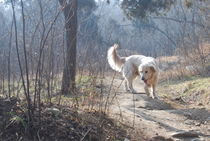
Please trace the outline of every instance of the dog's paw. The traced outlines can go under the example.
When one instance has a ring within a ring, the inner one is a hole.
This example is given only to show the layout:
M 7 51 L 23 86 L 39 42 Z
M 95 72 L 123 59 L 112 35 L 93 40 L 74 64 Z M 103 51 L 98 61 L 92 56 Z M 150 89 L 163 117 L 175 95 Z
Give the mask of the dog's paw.
M 130 93 L 131 91 L 132 90 L 126 89 L 125 88 L 125 92 Z
M 148 97 L 150 97 L 150 98 L 158 100 L 159 98 L 156 96 L 152 96 L 154 95 Z
M 151 96 L 150 97 L 150 98 L 155 99 L 155 97 Z
M 149 95 L 150 98 L 155 99 L 155 96 L 151 95 Z

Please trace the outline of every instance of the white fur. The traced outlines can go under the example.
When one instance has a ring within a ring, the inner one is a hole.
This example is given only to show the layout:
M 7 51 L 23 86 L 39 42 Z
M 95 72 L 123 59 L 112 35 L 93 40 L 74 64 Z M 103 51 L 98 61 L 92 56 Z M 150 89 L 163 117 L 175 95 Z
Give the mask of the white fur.
M 111 68 L 116 71 L 121 72 L 122 69 L 123 63 L 117 62 L 114 58 L 114 54 L 113 53 L 119 46 L 116 44 L 113 45 L 113 46 L 109 48 L 107 55 L 108 62 Z M 117 56 L 118 57 L 121 59 L 123 59 L 121 57 Z
M 132 81 L 139 75 L 141 78 L 142 79 L 144 78 L 145 87 L 145 91 L 147 95 L 153 98 L 157 97 L 156 96 L 155 90 L 157 82 L 158 76 L 158 67 L 154 58 L 141 55 L 132 55 L 128 57 L 120 57 L 116 52 L 117 47 L 118 49 L 118 45 L 115 44 L 115 45 L 109 48 L 107 56 L 108 62 L 111 68 L 119 72 L 122 72 L 123 76 L 125 79 L 125 87 L 126 91 L 131 91 L 132 93 L 136 93 L 136 92 L 133 88 Z M 150 92 L 149 90 L 150 88 Z

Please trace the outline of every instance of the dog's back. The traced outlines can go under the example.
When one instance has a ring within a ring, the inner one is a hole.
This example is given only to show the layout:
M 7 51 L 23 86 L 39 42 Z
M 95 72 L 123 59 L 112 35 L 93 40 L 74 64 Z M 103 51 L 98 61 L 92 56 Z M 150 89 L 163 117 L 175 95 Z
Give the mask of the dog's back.
M 121 57 L 117 54 L 116 50 L 119 46 L 118 44 L 114 44 L 113 46 L 108 49 L 107 56 L 108 62 L 111 68 L 116 71 L 121 72 L 122 70 L 123 65 L 129 66 L 133 65 L 137 67 L 141 65 L 142 64 L 150 64 L 156 66 L 157 66 L 157 65 L 154 58 L 153 57 L 149 57 L 142 55 L 133 55 L 126 57 Z

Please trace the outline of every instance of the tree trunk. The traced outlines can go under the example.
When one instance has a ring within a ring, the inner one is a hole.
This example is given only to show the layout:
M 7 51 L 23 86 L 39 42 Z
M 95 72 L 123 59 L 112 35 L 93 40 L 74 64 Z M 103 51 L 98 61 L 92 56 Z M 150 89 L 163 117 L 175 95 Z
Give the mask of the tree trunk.
M 62 86 L 61 90 L 62 94 L 71 94 L 75 89 L 75 84 L 76 66 L 76 53 L 77 35 L 77 0 L 59 0 L 59 2 L 63 9 L 65 19 L 66 37 L 66 44 L 67 48 L 66 59 L 63 73 Z

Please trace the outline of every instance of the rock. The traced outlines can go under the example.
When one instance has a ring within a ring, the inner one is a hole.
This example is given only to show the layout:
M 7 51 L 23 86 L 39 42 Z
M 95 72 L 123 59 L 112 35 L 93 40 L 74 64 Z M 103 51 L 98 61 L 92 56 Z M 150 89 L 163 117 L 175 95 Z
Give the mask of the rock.
M 183 131 L 176 133 L 172 135 L 172 137 L 177 138 L 198 138 L 199 137 L 199 133 L 198 133 L 191 131 Z
M 152 138 L 148 141 L 174 141 L 174 140 L 170 138 L 166 138 L 162 136 L 157 136 Z
M 45 110 L 46 112 L 50 112 L 56 115 L 56 116 L 60 114 L 62 112 L 57 108 L 46 108 Z
M 210 121 L 210 116 L 205 120 L 208 122 Z
M 194 125 L 196 126 L 201 126 L 201 122 L 199 122 Z
M 197 139 L 193 139 L 190 141 L 206 141 L 204 139 L 200 138 L 195 138 Z
M 191 120 L 186 120 L 184 123 L 187 125 L 194 125 L 194 122 Z
M 198 106 L 203 106 L 203 104 L 202 103 L 198 103 Z
M 125 138 L 124 141 L 131 141 L 127 138 Z

